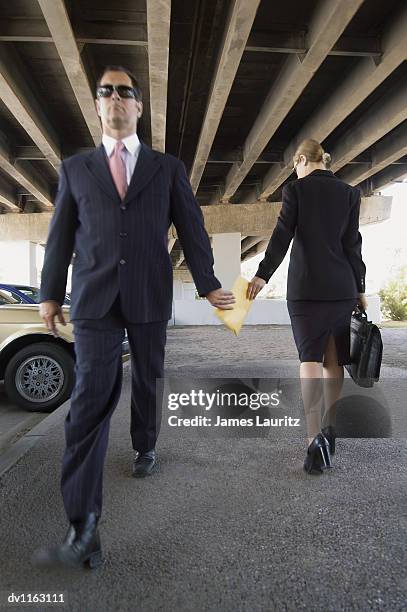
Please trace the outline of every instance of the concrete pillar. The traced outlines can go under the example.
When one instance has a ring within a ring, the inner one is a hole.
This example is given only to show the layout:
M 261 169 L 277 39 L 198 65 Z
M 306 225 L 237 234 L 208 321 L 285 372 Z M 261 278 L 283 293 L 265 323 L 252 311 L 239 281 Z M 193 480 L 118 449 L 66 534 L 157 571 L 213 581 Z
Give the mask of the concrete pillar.
M 14 284 L 23 284 L 35 286 L 39 286 L 38 270 L 37 265 L 37 244 L 30 241 L 5 241 L 0 243 L 0 282 Z
M 183 299 L 183 291 L 182 284 L 183 284 L 181 280 L 176 280 L 176 278 L 173 282 L 173 299 Z
M 231 233 L 213 234 L 212 244 L 214 259 L 214 270 L 216 276 L 222 284 L 222 288 L 230 290 L 236 278 L 241 272 L 241 232 Z
M 30 241 L 28 244 L 28 265 L 29 269 L 28 271 L 29 285 L 38 286 L 38 280 L 37 257 L 37 244 Z
M 183 295 L 183 299 L 190 300 L 195 300 L 195 294 L 196 290 L 195 285 L 193 282 L 184 282 L 182 283 Z

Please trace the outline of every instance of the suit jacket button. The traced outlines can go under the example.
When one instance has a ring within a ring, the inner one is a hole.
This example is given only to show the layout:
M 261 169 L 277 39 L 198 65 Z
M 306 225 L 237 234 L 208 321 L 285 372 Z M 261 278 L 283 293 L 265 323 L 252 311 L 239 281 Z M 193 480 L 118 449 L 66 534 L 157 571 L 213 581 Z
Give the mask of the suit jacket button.
M 126 206 L 122 204 L 123 205 L 120 205 L 121 210 L 126 210 Z
M 127 237 L 127 232 L 120 232 L 120 237 Z
M 125 264 L 127 262 L 123 259 L 121 259 L 120 262 L 121 265 Z

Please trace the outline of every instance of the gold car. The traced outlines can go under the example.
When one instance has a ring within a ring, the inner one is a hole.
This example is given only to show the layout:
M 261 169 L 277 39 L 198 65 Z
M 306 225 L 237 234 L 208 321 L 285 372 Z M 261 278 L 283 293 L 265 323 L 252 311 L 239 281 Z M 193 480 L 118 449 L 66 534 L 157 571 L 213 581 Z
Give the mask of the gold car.
M 48 331 L 39 313 L 38 304 L 22 304 L 0 289 L 0 380 L 4 380 L 5 389 L 10 401 L 29 411 L 51 412 L 70 397 L 74 383 L 74 366 L 75 360 L 73 326 L 69 319 L 69 306 L 62 307 L 67 326 L 56 323 L 60 337 L 56 338 Z M 122 348 L 122 359 L 126 362 L 129 358 L 129 347 L 126 335 Z

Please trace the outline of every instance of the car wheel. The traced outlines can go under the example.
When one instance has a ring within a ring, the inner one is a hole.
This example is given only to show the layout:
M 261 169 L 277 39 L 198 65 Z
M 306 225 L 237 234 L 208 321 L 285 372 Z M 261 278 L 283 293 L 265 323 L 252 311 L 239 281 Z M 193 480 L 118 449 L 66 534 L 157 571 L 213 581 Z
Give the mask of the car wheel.
M 38 412 L 52 412 L 70 397 L 74 382 L 74 359 L 65 349 L 55 344 L 41 342 L 32 344 L 18 351 L 11 359 L 6 368 L 4 380 L 5 390 L 10 400 L 26 410 Z

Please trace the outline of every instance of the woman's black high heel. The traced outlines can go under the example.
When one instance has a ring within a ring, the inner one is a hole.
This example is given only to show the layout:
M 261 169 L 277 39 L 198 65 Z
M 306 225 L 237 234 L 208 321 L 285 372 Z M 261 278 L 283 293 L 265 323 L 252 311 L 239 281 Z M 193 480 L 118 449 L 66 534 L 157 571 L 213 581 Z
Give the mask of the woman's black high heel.
M 329 446 L 329 442 L 322 433 L 319 433 L 313 440 L 309 446 L 308 445 L 307 455 L 304 462 L 304 470 L 308 473 L 322 473 L 324 469 L 332 467 L 331 462 Z
M 326 439 L 328 440 L 330 453 L 332 456 L 335 452 L 335 449 L 336 431 L 332 425 L 328 425 L 321 430 Z

